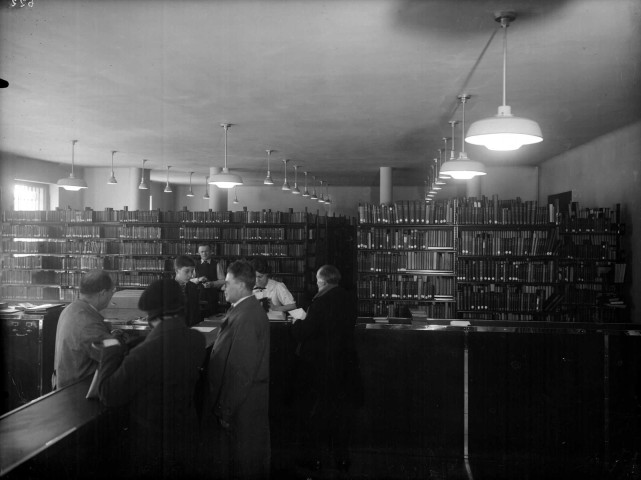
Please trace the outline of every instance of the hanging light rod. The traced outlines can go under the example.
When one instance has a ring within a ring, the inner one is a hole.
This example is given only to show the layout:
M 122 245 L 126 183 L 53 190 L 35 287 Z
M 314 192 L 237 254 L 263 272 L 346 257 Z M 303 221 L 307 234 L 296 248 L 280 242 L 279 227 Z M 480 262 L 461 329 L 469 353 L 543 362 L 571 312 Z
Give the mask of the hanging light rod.
M 69 177 L 59 179 L 57 182 L 57 185 L 68 191 L 78 191 L 89 187 L 84 179 L 75 177 L 74 173 L 75 153 L 75 145 L 79 140 L 72 140 L 72 153 L 71 172 Z
M 111 176 L 108 180 L 107 184 L 116 184 L 118 183 L 115 177 L 114 172 L 114 154 L 118 152 L 116 151 L 112 151 L 111 154 Z
M 486 175 L 485 167 L 482 163 L 469 158 L 464 150 L 464 146 L 465 142 L 463 137 L 465 129 L 465 103 L 471 97 L 466 94 L 458 95 L 458 97 L 462 105 L 462 110 L 461 151 L 458 158 L 454 160 L 454 150 L 452 149 L 452 158 L 444 163 L 441 168 L 442 173 L 457 180 L 468 180 L 477 176 Z M 454 126 L 455 122 L 450 122 L 452 125 L 452 146 L 454 145 Z
M 273 153 L 277 152 L 276 150 L 268 149 L 266 150 L 267 154 L 267 174 L 265 178 L 263 183 L 266 185 L 274 185 L 274 182 L 271 175 L 270 168 L 270 161 L 271 153 Z
M 140 185 L 139 183 L 138 189 L 142 190 L 146 190 L 150 188 L 149 187 L 145 179 L 145 164 L 148 160 L 143 158 L 142 162 L 141 175 Z
M 229 172 L 227 165 L 227 132 L 230 126 L 235 125 L 230 123 L 224 123 L 219 125 L 224 129 L 224 166 L 221 173 L 215 174 L 210 177 L 209 183 L 215 185 L 220 188 L 228 189 L 238 185 L 242 185 L 243 181 L 240 176 Z
M 477 121 L 471 124 L 464 139 L 467 143 L 484 146 L 490 150 L 503 151 L 509 151 L 518 149 L 522 146 L 537 143 L 543 140 L 541 129 L 536 121 L 512 115 L 510 106 L 506 104 L 507 41 L 507 29 L 510 23 L 516 19 L 516 13 L 512 11 L 497 11 L 495 15 L 495 20 L 500 23 L 504 31 L 503 42 L 503 78 L 502 105 L 498 107 L 497 115 Z

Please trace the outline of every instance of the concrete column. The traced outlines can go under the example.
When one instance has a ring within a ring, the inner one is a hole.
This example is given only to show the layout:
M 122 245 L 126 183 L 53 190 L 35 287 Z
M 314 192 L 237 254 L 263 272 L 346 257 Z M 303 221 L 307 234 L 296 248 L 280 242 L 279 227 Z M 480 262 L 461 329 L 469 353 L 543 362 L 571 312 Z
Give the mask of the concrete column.
M 476 197 L 481 195 L 481 176 L 476 176 L 466 181 L 466 197 Z
M 380 167 L 380 196 L 379 203 L 381 204 L 392 205 L 392 167 Z
M 210 185 L 209 188 L 210 197 L 209 204 L 209 208 L 215 211 L 228 211 L 228 189 L 222 189 L 214 185 Z M 222 168 L 220 167 L 210 167 L 210 177 L 221 172 Z

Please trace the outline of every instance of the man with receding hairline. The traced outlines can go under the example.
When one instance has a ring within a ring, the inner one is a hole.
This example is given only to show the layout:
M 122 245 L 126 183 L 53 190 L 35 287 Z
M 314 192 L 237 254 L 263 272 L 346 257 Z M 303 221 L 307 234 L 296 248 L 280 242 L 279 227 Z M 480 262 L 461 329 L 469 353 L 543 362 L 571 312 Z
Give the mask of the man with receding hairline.
M 113 280 L 105 270 L 90 270 L 83 275 L 80 282 L 80 293 L 79 298 L 70 304 L 62 311 L 57 326 L 55 346 L 54 371 L 52 378 L 52 389 L 62 388 L 75 382 L 96 371 L 101 354 L 92 346 L 92 342 L 100 342 L 105 339 L 114 337 L 110 332 L 110 327 L 99 312 L 109 305 L 115 290 Z

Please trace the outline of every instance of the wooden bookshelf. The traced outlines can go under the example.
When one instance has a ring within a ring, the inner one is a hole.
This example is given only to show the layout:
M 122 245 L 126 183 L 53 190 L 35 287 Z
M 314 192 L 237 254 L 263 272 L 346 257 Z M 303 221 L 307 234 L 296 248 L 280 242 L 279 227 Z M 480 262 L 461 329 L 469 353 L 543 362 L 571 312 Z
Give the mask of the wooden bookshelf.
M 196 256 L 198 243 L 205 241 L 211 244 L 214 257 L 227 263 L 237 259 L 261 256 L 267 259 L 275 278 L 285 282 L 297 301 L 302 305 L 307 302 L 315 286 L 315 269 L 327 260 L 327 226 L 345 222 L 342 218 L 322 217 L 306 212 L 212 212 L 192 212 L 185 210 L 177 212 L 112 210 L 96 211 L 88 209 L 82 211 L 64 210 L 33 212 L 3 211 L 0 259 L 2 269 L 0 296 L 5 301 L 54 301 L 70 302 L 77 298 L 80 279 L 85 271 L 98 268 L 110 271 L 119 289 L 143 288 L 156 279 L 173 276 L 173 259 L 180 254 Z
M 361 316 L 388 317 L 426 316 L 430 318 L 577 322 L 582 321 L 605 322 L 626 321 L 622 287 L 625 280 L 625 264 L 620 246 L 624 228 L 619 222 L 620 208 L 579 209 L 578 204 L 572 204 L 568 212 L 560 212 L 556 205 L 540 206 L 533 201 L 502 200 L 492 197 L 451 199 L 430 204 L 423 202 L 398 202 L 393 205 L 360 205 L 357 235 L 357 255 L 359 310 Z

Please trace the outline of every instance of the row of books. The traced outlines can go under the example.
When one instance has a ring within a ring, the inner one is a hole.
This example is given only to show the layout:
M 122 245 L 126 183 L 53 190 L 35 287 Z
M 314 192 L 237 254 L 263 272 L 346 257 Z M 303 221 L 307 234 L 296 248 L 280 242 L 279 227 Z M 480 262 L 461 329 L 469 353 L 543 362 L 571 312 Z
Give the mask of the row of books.
M 459 235 L 459 254 L 466 255 L 506 255 L 529 256 L 552 255 L 559 249 L 560 242 L 554 231 L 540 230 L 516 230 L 494 231 L 472 230 L 460 230 Z
M 75 287 L 80 285 L 80 280 L 82 276 L 82 272 L 72 272 L 45 270 L 2 270 L 2 284 L 22 284 L 45 285 L 58 285 L 62 287 Z
M 530 314 L 530 313 L 503 312 L 499 311 L 494 311 L 492 312 L 458 312 L 457 318 L 464 320 L 488 320 L 511 321 L 527 321 L 540 320 L 541 316 L 545 314 L 539 312 Z
M 618 260 L 618 247 L 616 238 L 606 239 L 602 239 L 599 244 L 590 240 L 586 240 L 582 243 L 575 243 L 573 239 L 567 239 L 560 245 L 559 254 L 562 258 L 575 259 L 613 260 Z
M 103 211 L 96 211 L 89 208 L 82 210 L 24 211 L 3 211 L 2 216 L 3 222 L 52 222 L 71 223 L 102 222 L 175 223 L 301 223 L 314 222 L 319 216 L 305 211 L 301 212 L 285 212 L 266 210 L 253 212 L 245 211 L 190 211 L 186 210 L 162 212 L 158 210 L 143 211 L 137 210 L 116 210 L 108 208 Z M 326 217 L 320 217 L 326 222 Z
M 410 270 L 426 270 L 453 271 L 454 265 L 454 256 L 453 252 L 428 251 L 388 252 L 370 252 L 362 250 L 358 252 L 358 270 L 362 272 L 381 272 L 392 273 Z
M 389 279 L 379 277 L 357 281 L 358 298 L 363 299 L 392 299 L 433 300 L 452 299 L 455 291 L 454 279 L 451 277 L 430 277 L 422 275 Z
M 471 204 L 459 204 L 457 211 L 457 220 L 458 224 L 489 225 L 487 224 L 504 225 L 547 225 L 553 223 L 556 215 L 553 205 L 539 206 L 536 201 L 528 201 L 524 202 L 514 201 L 510 201 L 509 206 L 499 206 L 499 202 L 493 202 L 490 204 L 484 204 L 481 202 L 471 202 Z
M 456 308 L 453 302 L 447 302 L 419 303 L 391 301 L 358 301 L 358 315 L 363 317 L 408 318 L 412 318 L 412 311 L 419 311 L 424 314 L 427 318 L 443 319 L 456 317 Z
M 360 227 L 357 231 L 357 247 L 363 249 L 417 249 L 440 248 L 453 248 L 453 233 L 452 229 L 418 229 L 412 228 L 408 229 L 398 228 L 376 228 Z
M 460 258 L 457 264 L 456 271 L 457 281 L 505 282 L 543 283 L 548 282 L 552 283 L 557 281 L 557 273 L 554 262 L 550 261 L 515 261 L 474 259 Z
M 460 311 L 513 311 L 522 312 L 533 311 L 542 311 L 545 300 L 553 293 L 552 287 L 538 287 L 535 289 L 523 288 L 505 287 L 497 286 L 493 289 L 489 289 L 473 285 L 459 285 L 457 293 L 457 309 Z
M 441 200 L 429 204 L 422 200 L 417 201 L 398 201 L 391 205 L 359 204 L 358 208 L 359 220 L 359 224 L 450 224 L 454 222 L 454 200 Z
M 16 300 L 25 300 L 29 301 L 38 300 L 43 300 L 66 301 L 65 290 L 59 287 L 26 285 L 0 285 L 0 298 L 6 299 L 10 298 Z M 71 298 L 76 298 L 72 293 Z
M 558 274 L 560 280 L 566 282 L 580 282 L 603 283 L 611 283 L 614 279 L 614 274 L 615 266 L 611 263 L 585 263 L 584 262 L 568 265 L 559 265 Z

